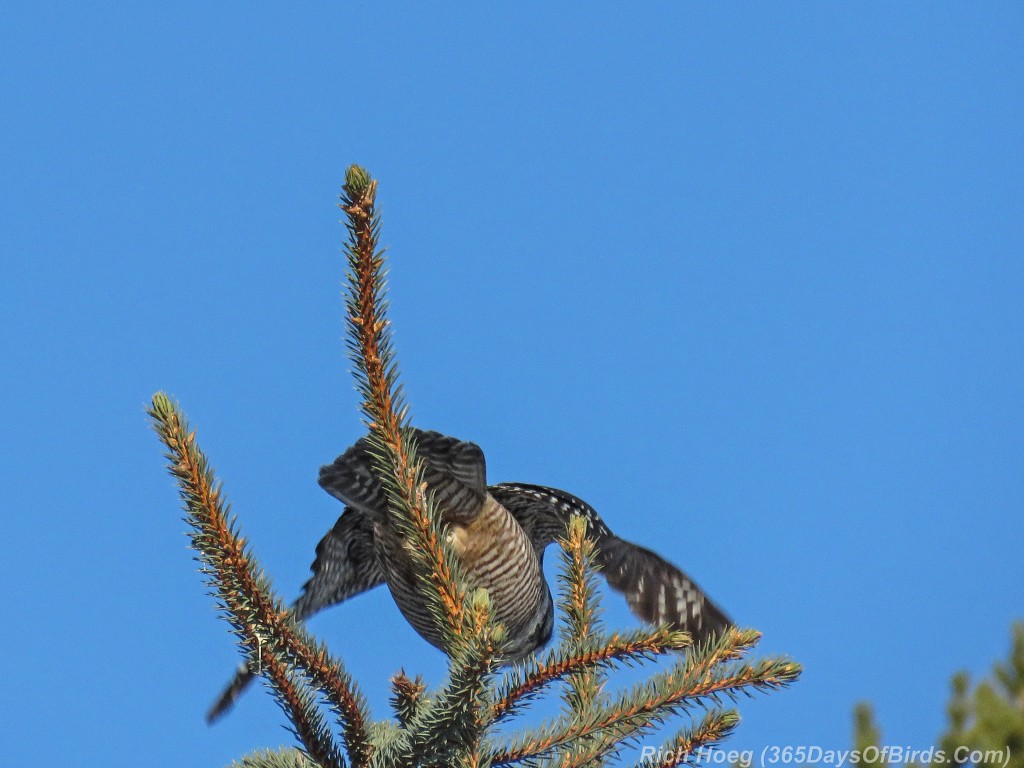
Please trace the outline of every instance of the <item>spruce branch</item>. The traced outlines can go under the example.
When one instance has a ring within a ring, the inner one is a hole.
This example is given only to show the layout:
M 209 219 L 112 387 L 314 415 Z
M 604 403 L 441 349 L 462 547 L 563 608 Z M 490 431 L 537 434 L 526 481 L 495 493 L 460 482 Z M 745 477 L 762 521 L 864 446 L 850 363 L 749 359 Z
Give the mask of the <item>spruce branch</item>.
M 543 657 L 534 656 L 507 674 L 499 689 L 490 717 L 490 722 L 496 722 L 518 713 L 521 708 L 539 695 L 548 685 L 567 678 L 571 675 L 592 668 L 610 668 L 617 664 L 628 665 L 685 649 L 692 644 L 688 633 L 661 627 L 655 629 L 641 628 L 630 632 L 594 637 L 572 649 L 567 649 L 561 645 L 546 652 Z
M 386 311 L 386 275 L 383 251 L 379 249 L 380 218 L 375 208 L 376 183 L 364 169 L 354 166 L 347 172 L 341 206 L 347 215 L 348 289 L 346 303 L 348 318 L 348 347 L 368 427 L 374 467 L 386 492 L 395 529 L 405 544 L 394 556 L 408 556 L 422 588 L 422 594 L 439 629 L 451 661 L 448 684 L 426 705 L 420 708 L 390 753 L 402 764 L 437 765 L 463 760 L 476 751 L 483 723 L 478 711 L 504 631 L 492 622 L 488 597 L 483 589 L 467 596 L 463 578 L 425 482 L 399 381 Z
M 154 429 L 166 447 L 170 473 L 177 479 L 192 539 L 213 593 L 228 617 L 252 668 L 262 668 L 271 678 L 274 691 L 310 755 L 325 766 L 343 764 L 304 681 L 293 674 L 293 668 L 299 668 L 313 685 L 323 693 L 338 717 L 354 766 L 366 765 L 370 750 L 365 725 L 368 718 L 365 702 L 345 670 L 293 618 L 280 599 L 275 596 L 265 576 L 236 531 L 237 526 L 220 485 L 179 408 L 163 393 L 156 393 L 148 410 Z
M 336 745 L 320 711 L 316 706 L 315 695 L 305 681 L 298 677 L 281 657 L 269 651 L 258 656 L 266 670 L 274 692 L 290 720 L 290 729 L 305 749 L 305 753 L 317 764 L 325 768 L 345 768 L 347 763 Z
M 448 543 L 422 477 L 422 467 L 416 456 L 415 442 L 407 428 L 408 409 L 402 395 L 387 316 L 385 254 L 379 247 L 380 218 L 375 208 L 377 182 L 363 169 L 354 165 L 347 171 L 341 205 L 346 214 L 348 270 L 346 299 L 349 355 L 355 366 L 356 386 L 362 397 L 362 409 L 371 432 L 371 447 L 377 472 L 386 491 L 396 528 L 408 544 L 407 550 L 423 583 L 423 595 L 452 652 L 464 636 L 466 596 L 457 562 Z
M 574 516 L 570 519 L 565 535 L 559 542 L 562 552 L 563 569 L 559 579 L 562 593 L 560 603 L 567 619 L 561 633 L 564 647 L 574 653 L 584 646 L 596 633 L 600 626 L 601 607 L 597 597 L 595 544 L 587 535 L 587 520 L 580 516 Z M 597 665 L 588 665 L 567 675 L 568 687 L 563 697 L 571 712 L 580 720 L 590 713 L 600 697 L 603 686 L 601 667 Z
M 400 727 L 408 728 L 426 701 L 424 694 L 427 688 L 420 675 L 412 680 L 401 670 L 391 678 L 392 692 L 391 702 Z
M 409 726 L 409 750 L 403 764 L 446 767 L 456 761 L 464 762 L 477 752 L 485 723 L 480 714 L 486 711 L 488 690 L 493 663 L 503 639 L 503 629 L 490 621 L 490 605 L 486 590 L 477 589 L 471 598 L 472 632 L 467 634 L 467 642 L 461 645 L 449 664 L 449 679 L 432 701 Z
M 737 694 L 782 687 L 794 681 L 801 672 L 800 665 L 787 660 L 767 659 L 752 663 L 737 662 L 761 637 L 756 631 L 729 628 L 714 642 L 697 652 L 692 652 L 673 668 L 631 688 L 610 703 L 600 706 L 587 720 L 567 719 L 522 735 L 501 749 L 492 751 L 488 756 L 493 765 L 507 765 L 535 759 L 578 747 L 583 742 L 589 750 L 595 743 L 600 754 L 611 754 L 661 723 L 669 716 L 685 712 L 697 705 L 716 702 L 723 696 L 734 698 Z
M 716 704 L 724 697 L 735 700 L 739 694 L 749 695 L 786 686 L 796 680 L 802 671 L 800 665 L 788 660 L 772 658 L 748 662 L 739 661 L 761 636 L 755 631 L 729 628 L 701 654 L 692 652 L 682 662 L 623 693 L 598 716 L 593 724 L 594 729 L 614 731 L 622 740 L 631 740 L 655 727 L 672 715 L 689 710 L 696 705 Z
M 703 747 L 710 747 L 719 743 L 729 736 L 739 723 L 739 714 L 734 710 L 709 710 L 705 714 L 700 723 L 695 726 L 690 725 L 683 728 L 669 741 L 658 749 L 653 757 L 642 760 L 636 764 L 636 768 L 667 768 L 692 763 L 694 752 Z

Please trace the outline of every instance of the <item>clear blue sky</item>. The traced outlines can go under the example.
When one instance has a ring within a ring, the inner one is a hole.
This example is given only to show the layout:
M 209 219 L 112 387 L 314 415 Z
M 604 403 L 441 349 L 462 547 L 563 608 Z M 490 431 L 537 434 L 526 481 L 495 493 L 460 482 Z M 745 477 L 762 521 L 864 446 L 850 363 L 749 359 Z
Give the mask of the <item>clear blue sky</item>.
M 362 432 L 341 341 L 342 229 L 335 203 L 346 165 L 359 161 L 380 178 L 398 350 L 416 423 L 478 441 L 488 455 L 490 478 L 557 485 L 590 500 L 619 534 L 654 547 L 692 573 L 737 620 L 765 631 L 764 651 L 789 653 L 807 666 L 795 688 L 740 706 L 745 719 L 732 745 L 848 745 L 852 705 L 875 701 L 888 743 L 926 748 L 941 728 L 949 676 L 960 667 L 981 673 L 1007 651 L 1010 621 L 1024 616 L 1022 333 L 1024 329 L 1024 6 L 1018 3 L 609 4 L 568 11 L 522 2 L 509 7 L 355 4 L 99 3 L 8 6 L 0 39 L 0 264 L 3 536 L 5 755 L 12 764 L 215 766 L 258 746 L 287 742 L 282 716 L 264 692 L 251 694 L 223 725 L 208 730 L 201 716 L 237 660 L 189 555 L 174 489 L 142 409 L 158 388 L 180 399 L 225 482 L 244 531 L 283 594 L 294 595 L 340 506 L 316 486 L 316 471 Z M 405 626 L 383 590 L 323 616 L 313 624 L 365 684 L 377 716 L 387 715 L 385 681 L 400 663 L 439 679 L 443 659 Z

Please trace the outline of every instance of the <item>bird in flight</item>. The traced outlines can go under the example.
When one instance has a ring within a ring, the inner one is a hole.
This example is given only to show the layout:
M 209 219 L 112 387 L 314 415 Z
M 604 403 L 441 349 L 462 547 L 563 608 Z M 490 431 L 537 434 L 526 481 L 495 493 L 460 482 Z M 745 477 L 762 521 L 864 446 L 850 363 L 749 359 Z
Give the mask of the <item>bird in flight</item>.
M 506 627 L 506 641 L 499 663 L 517 662 L 548 644 L 554 625 L 553 599 L 541 567 L 546 546 L 562 538 L 573 515 L 583 516 L 597 549 L 595 560 L 610 587 L 624 595 L 632 612 L 647 623 L 688 631 L 697 643 L 729 626 L 729 619 L 684 572 L 652 551 L 615 536 L 590 505 L 567 492 L 543 486 L 518 483 L 487 485 L 485 458 L 480 446 L 435 432 L 411 429 L 427 486 L 470 588 L 486 588 L 494 618 Z M 368 438 L 361 438 L 333 462 L 320 468 L 319 485 L 345 505 L 344 513 L 317 546 L 311 576 L 290 611 L 298 621 L 385 583 L 403 615 L 424 639 L 443 650 L 443 639 L 427 608 L 409 558 L 404 555 L 403 542 L 389 522 L 387 496 L 374 471 Z M 207 722 L 214 722 L 229 709 L 256 674 L 244 664 L 207 714 Z

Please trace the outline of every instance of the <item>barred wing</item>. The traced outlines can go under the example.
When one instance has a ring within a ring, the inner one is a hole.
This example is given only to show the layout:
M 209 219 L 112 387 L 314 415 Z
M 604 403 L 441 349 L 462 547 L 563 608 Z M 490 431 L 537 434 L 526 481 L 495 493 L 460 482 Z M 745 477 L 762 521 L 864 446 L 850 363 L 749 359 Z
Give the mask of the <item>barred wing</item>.
M 540 552 L 550 543 L 562 537 L 571 516 L 580 515 L 588 520 L 588 531 L 598 547 L 597 563 L 610 586 L 624 595 L 632 612 L 649 624 L 668 624 L 691 633 L 695 642 L 699 642 L 729 626 L 730 620 L 683 571 L 654 552 L 615 536 L 592 507 L 569 493 L 549 487 L 515 483 L 503 483 L 490 488 L 490 492 L 519 522 Z
M 424 463 L 423 478 L 447 521 L 470 522 L 480 510 L 486 495 L 486 467 L 483 452 L 476 444 L 443 435 L 437 432 L 412 429 L 417 448 L 417 455 Z M 368 438 L 362 438 L 330 464 L 320 468 L 319 483 L 326 491 L 350 506 L 384 518 L 387 511 L 387 500 L 385 491 L 373 470 L 373 459 Z

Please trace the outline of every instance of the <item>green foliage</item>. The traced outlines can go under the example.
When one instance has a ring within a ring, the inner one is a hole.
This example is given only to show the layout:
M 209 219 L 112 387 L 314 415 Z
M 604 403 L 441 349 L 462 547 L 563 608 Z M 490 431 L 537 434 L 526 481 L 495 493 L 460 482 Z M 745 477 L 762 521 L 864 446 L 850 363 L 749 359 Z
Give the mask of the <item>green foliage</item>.
M 854 743 L 855 757 L 852 762 L 855 768 L 887 768 L 888 764 L 881 757 L 877 749 L 869 749 L 873 747 L 878 747 L 882 740 L 880 731 L 875 721 L 873 711 L 870 705 L 866 703 L 860 703 L 855 707 L 854 716 Z
M 944 750 L 950 754 L 953 762 L 972 762 L 982 768 L 1024 768 L 1024 622 L 1018 622 L 1012 627 L 1010 653 L 1007 660 L 996 664 L 990 677 L 979 682 L 972 690 L 967 672 L 959 672 L 952 681 L 952 697 L 948 708 L 949 725 L 940 742 Z M 956 747 L 967 746 L 976 759 L 957 760 Z M 1009 760 L 1005 763 L 1005 754 L 1009 749 Z
M 301 751 L 297 749 L 283 747 L 276 750 L 260 750 L 244 757 L 240 760 L 232 763 L 228 768 L 317 768 L 317 764 Z
M 1007 660 L 996 664 L 990 677 L 981 681 L 972 688 L 969 674 L 964 671 L 956 673 L 951 680 L 951 696 L 947 706 L 947 725 L 939 740 L 931 762 L 933 766 L 975 766 L 979 768 L 1024 768 L 1024 622 L 1018 622 L 1011 629 L 1011 650 Z M 867 748 L 881 746 L 882 738 L 869 704 L 863 703 L 856 706 L 854 720 L 854 748 L 863 755 Z M 879 756 L 872 762 L 856 761 L 857 768 L 887 768 L 888 764 Z M 873 755 L 879 755 L 875 750 L 867 750 Z
M 582 518 L 571 521 L 566 532 L 560 589 L 566 629 L 555 647 L 501 673 L 495 667 L 505 630 L 492 619 L 488 593 L 467 588 L 417 459 L 386 318 L 385 263 L 379 244 L 380 219 L 375 209 L 376 180 L 355 165 L 347 172 L 342 203 L 348 230 L 347 342 L 371 439 L 374 469 L 388 495 L 389 523 L 399 533 L 450 659 L 447 680 L 434 690 L 400 672 L 392 680 L 394 719 L 373 720 L 363 697 L 341 663 L 292 618 L 242 539 L 220 486 L 177 404 L 161 392 L 154 396 L 148 414 L 167 451 L 169 469 L 178 482 L 194 548 L 215 599 L 230 624 L 250 667 L 263 675 L 289 720 L 301 748 L 254 753 L 233 764 L 237 768 L 312 768 L 428 766 L 598 766 L 669 719 L 697 710 L 703 714 L 666 742 L 654 764 L 671 767 L 687 761 L 695 749 L 721 741 L 738 724 L 738 714 L 720 707 L 722 700 L 785 686 L 800 676 L 800 665 L 784 659 L 745 660 L 760 634 L 732 627 L 699 648 L 692 647 L 689 635 L 662 627 L 608 633 L 601 625 L 593 578 L 594 547 Z M 555 721 L 512 737 L 502 735 L 501 726 L 552 687 L 560 688 L 566 707 Z M 642 664 L 670 654 L 679 655 L 676 664 L 613 696 L 606 691 L 608 670 Z M 334 728 L 324 716 L 324 704 L 334 716 Z

